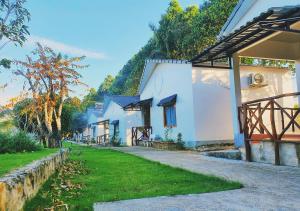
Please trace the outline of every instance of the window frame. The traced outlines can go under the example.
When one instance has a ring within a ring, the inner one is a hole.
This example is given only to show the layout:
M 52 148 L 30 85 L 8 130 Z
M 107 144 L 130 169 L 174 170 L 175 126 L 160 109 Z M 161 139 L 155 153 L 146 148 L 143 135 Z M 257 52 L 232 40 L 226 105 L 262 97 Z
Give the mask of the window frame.
M 176 103 L 173 104 L 164 106 L 163 105 L 163 110 L 164 126 L 166 128 L 173 128 L 177 127 L 177 120 L 176 107 Z M 173 107 L 174 109 L 175 120 L 175 124 L 173 125 L 167 125 L 167 114 L 166 112 L 168 107 Z

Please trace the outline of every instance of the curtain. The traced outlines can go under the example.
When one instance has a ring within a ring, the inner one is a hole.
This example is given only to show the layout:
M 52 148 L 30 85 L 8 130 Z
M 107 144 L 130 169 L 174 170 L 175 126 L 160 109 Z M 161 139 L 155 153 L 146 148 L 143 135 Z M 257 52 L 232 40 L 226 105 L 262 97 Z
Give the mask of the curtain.
M 176 126 L 176 110 L 174 104 L 173 106 L 169 106 L 165 108 L 166 126 L 170 127 L 175 126 Z

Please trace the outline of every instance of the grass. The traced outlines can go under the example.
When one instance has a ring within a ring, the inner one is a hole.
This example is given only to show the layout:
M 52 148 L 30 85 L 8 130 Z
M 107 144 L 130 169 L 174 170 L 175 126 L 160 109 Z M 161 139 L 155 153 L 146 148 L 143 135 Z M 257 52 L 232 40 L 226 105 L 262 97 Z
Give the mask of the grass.
M 7 173 L 15 169 L 19 168 L 36 160 L 38 160 L 48 155 L 57 151 L 57 149 L 43 149 L 43 150 L 32 152 L 17 153 L 7 154 L 0 154 L 0 176 L 2 176 Z
M 159 196 L 169 196 L 181 194 L 202 193 L 228 190 L 241 188 L 241 184 L 236 182 L 231 182 L 212 176 L 208 176 L 194 173 L 181 169 L 172 167 L 131 155 L 107 149 L 98 149 L 87 147 L 73 145 L 70 157 L 71 161 L 84 161 L 84 165 L 88 170 L 89 174 L 81 174 L 70 176 L 66 179 L 75 184 L 81 184 L 83 188 L 78 191 L 79 195 L 72 195 L 67 191 L 59 191 L 60 200 L 72 207 L 71 210 L 92 210 L 93 203 L 111 201 Z M 53 188 L 53 184 L 61 173 L 54 176 L 46 182 L 35 198 L 25 205 L 25 210 L 36 210 L 52 206 L 53 196 L 52 192 L 58 188 Z

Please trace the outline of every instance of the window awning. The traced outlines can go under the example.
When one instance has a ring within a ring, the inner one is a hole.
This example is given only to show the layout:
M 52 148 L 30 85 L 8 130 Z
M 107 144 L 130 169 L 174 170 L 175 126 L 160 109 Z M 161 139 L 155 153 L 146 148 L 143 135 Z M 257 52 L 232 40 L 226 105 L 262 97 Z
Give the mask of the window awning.
M 122 107 L 126 110 L 135 109 L 139 109 L 144 106 L 151 106 L 152 104 L 153 98 L 149 98 L 149 99 L 142 100 L 131 103 L 128 105 L 124 107 Z
M 111 122 L 111 125 L 115 125 L 119 124 L 119 120 L 115 120 Z
M 105 120 L 104 120 L 97 122 L 91 124 L 93 125 L 104 125 L 109 123 L 109 120 L 107 119 Z
M 274 8 L 269 9 L 267 12 L 261 14 L 248 23 L 232 33 L 222 39 L 214 45 L 206 49 L 201 53 L 195 57 L 191 60 L 194 66 L 201 65 L 201 63 L 210 62 L 230 57 L 235 53 L 242 49 L 243 49 L 272 34 L 278 31 L 296 32 L 300 32 L 289 27 L 296 22 L 300 21 L 300 5 L 297 6 L 290 6 Z
M 158 106 L 167 106 L 175 104 L 177 99 L 177 94 L 174 94 L 174 95 L 167 97 L 161 100 L 160 101 L 157 105 Z

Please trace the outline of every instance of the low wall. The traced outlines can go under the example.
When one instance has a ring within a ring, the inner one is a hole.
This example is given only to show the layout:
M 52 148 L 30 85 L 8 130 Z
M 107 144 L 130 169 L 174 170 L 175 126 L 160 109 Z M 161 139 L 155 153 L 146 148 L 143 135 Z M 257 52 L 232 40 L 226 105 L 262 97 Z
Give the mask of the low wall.
M 15 171 L 8 175 L 0 179 L 0 211 L 14 211 L 21 210 L 24 205 L 25 201 L 35 196 L 39 189 L 46 180 L 54 173 L 57 168 L 61 166 L 68 156 L 68 150 L 64 150 L 62 151 L 51 155 L 41 160 L 35 162 Z
M 266 141 L 262 141 L 260 142 L 251 144 L 251 155 L 252 161 L 257 162 L 267 163 L 271 164 L 275 164 L 275 157 L 274 142 Z M 281 165 L 300 167 L 300 143 L 281 143 L 280 146 L 280 161 Z M 243 148 L 242 153 L 243 160 L 245 160 L 245 151 Z

